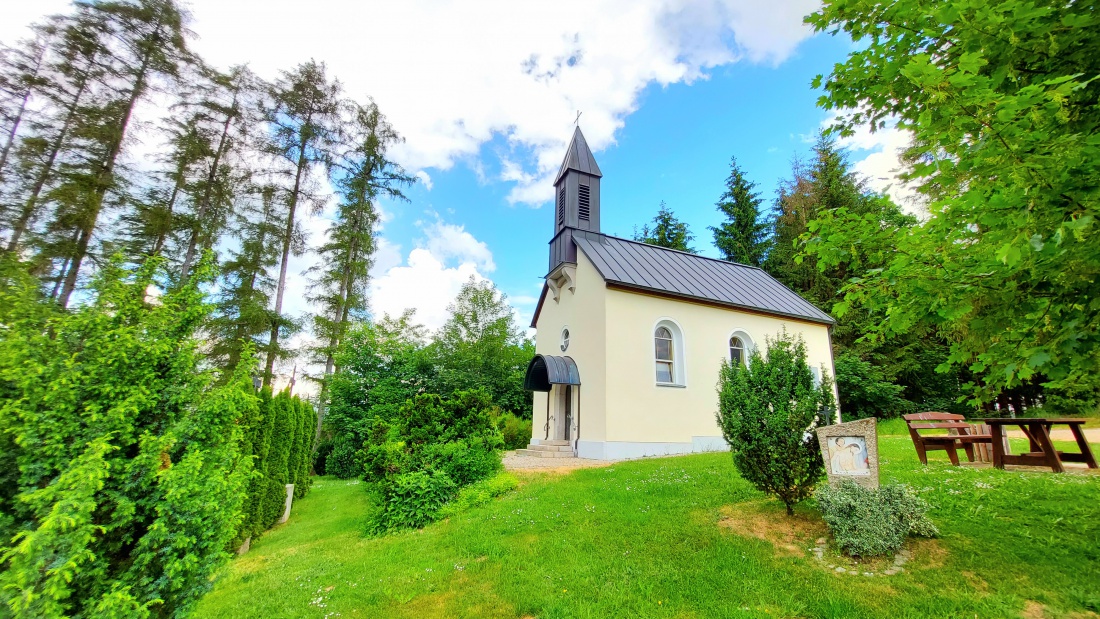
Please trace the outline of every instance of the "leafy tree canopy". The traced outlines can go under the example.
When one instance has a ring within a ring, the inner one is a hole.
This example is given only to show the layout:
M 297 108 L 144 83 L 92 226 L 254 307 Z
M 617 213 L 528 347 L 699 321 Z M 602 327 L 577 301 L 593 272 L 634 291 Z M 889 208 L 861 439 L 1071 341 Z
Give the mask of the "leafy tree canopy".
M 814 82 L 825 89 L 820 105 L 840 112 L 836 127 L 844 134 L 865 126 L 880 130 L 893 120 L 913 135 L 905 178 L 915 184 L 928 200 L 928 219 L 921 226 L 887 230 L 876 219 L 844 210 L 828 211 L 812 228 L 808 250 L 826 268 L 839 263 L 866 239 L 879 237 L 893 249 L 881 268 L 865 272 L 844 287 L 845 305 L 860 304 L 874 312 L 873 333 L 881 338 L 928 323 L 944 330 L 951 342 L 950 365 L 967 367 L 983 379 L 978 388 L 988 394 L 1042 375 L 1048 387 L 1073 389 L 1096 382 L 1100 369 L 1100 255 L 1096 241 L 1096 218 L 1100 202 L 1100 140 L 1096 139 L 1100 115 L 1100 37 L 1100 14 L 1093 3 L 1011 0 L 994 3 L 902 1 L 884 4 L 867 0 L 830 0 L 807 20 L 819 31 L 848 33 L 859 47 L 829 75 Z

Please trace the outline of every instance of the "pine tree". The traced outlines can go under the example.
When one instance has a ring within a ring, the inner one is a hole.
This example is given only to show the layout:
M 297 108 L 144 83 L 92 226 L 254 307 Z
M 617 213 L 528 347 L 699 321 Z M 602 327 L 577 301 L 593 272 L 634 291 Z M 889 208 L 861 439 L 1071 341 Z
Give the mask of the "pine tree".
M 335 370 L 335 354 L 352 320 L 364 318 L 367 305 L 366 289 L 374 250 L 374 228 L 377 218 L 375 203 L 379 197 L 405 200 L 401 188 L 414 182 L 414 178 L 406 174 L 402 168 L 386 158 L 387 149 L 401 140 L 374 103 L 364 106 L 350 104 L 355 117 L 349 125 L 351 149 L 341 157 L 336 185 L 341 198 L 335 220 L 329 228 L 327 242 L 318 249 L 321 259 L 312 272 L 310 300 L 320 307 L 313 319 L 313 330 L 320 343 L 313 351 L 316 361 L 324 364 L 324 373 L 321 377 L 321 413 L 318 417 L 317 430 L 319 435 L 328 380 Z
M 762 203 L 758 193 L 752 192 L 756 185 L 746 179 L 736 160 L 731 158 L 730 167 L 730 174 L 726 182 L 726 189 L 716 206 L 726 219 L 720 226 L 710 228 L 714 235 L 715 245 L 722 253 L 725 260 L 760 267 L 769 249 L 768 224 L 763 218 L 760 207 Z
M 57 179 L 57 166 L 67 158 L 63 153 L 70 148 L 71 137 L 83 114 L 88 111 L 87 100 L 91 97 L 94 85 L 102 80 L 107 67 L 100 59 L 105 54 L 99 26 L 87 13 L 74 16 L 57 16 L 37 27 L 50 41 L 49 58 L 41 72 L 43 78 L 38 84 L 34 94 L 43 101 L 43 110 L 29 122 L 29 130 L 21 139 L 15 151 L 18 187 L 9 196 L 18 205 L 5 225 L 11 229 L 7 246 L 9 252 L 25 245 L 24 237 L 44 209 L 44 194 Z
M 296 254 L 304 250 L 304 240 L 297 226 L 299 206 L 310 206 L 314 212 L 323 208 L 325 198 L 312 190 L 311 182 L 314 168 L 320 166 L 327 172 L 333 161 L 333 150 L 340 140 L 339 114 L 341 106 L 340 96 L 342 88 L 338 81 L 328 81 L 323 64 L 310 61 L 289 72 L 284 72 L 269 90 L 270 103 L 265 110 L 265 120 L 270 127 L 271 137 L 267 149 L 269 154 L 285 166 L 278 175 L 290 179 L 290 184 L 280 183 L 280 203 L 285 207 L 284 226 L 280 241 L 281 252 L 272 319 L 264 373 L 264 384 L 271 384 L 275 361 L 281 356 L 280 337 L 288 335 L 293 322 L 285 319 L 282 314 L 288 264 L 292 251 Z
M 251 196 L 242 203 L 235 219 L 237 248 L 231 251 L 222 268 L 223 278 L 221 288 L 216 298 L 214 316 L 208 327 L 212 337 L 210 356 L 221 367 L 234 367 L 239 361 L 246 346 L 252 344 L 260 356 L 267 356 L 268 340 L 264 337 L 273 321 L 278 319 L 270 309 L 275 283 L 269 272 L 278 262 L 278 239 L 282 229 L 275 215 L 275 191 L 271 188 L 263 188 L 257 196 Z
M 3 181 L 7 164 L 22 123 L 27 114 L 32 95 L 43 81 L 42 71 L 51 31 L 45 26 L 37 28 L 37 38 L 23 42 L 20 47 L 0 49 L 0 125 L 3 129 L 3 143 L 0 147 L 0 181 Z
M 635 227 L 634 240 L 654 245 L 691 253 L 697 253 L 695 249 L 691 248 L 690 244 L 695 238 L 685 223 L 676 218 L 665 202 L 661 201 L 658 212 L 652 221 L 652 228 L 646 223 L 639 232 Z
M 118 83 L 111 90 L 117 94 L 107 100 L 101 109 L 104 113 L 89 126 L 92 130 L 88 136 L 99 147 L 92 150 L 100 157 L 88 162 L 89 177 L 80 179 L 69 188 L 78 191 L 79 197 L 67 223 L 74 228 L 76 242 L 71 248 L 57 302 L 65 308 L 76 288 L 81 268 L 88 253 L 108 194 L 118 190 L 117 166 L 137 104 L 148 92 L 155 78 L 176 76 L 181 64 L 190 59 L 186 44 L 188 16 L 171 0 L 135 0 L 128 2 L 78 5 L 78 10 L 88 13 L 93 23 L 100 24 L 113 52 L 111 71 Z

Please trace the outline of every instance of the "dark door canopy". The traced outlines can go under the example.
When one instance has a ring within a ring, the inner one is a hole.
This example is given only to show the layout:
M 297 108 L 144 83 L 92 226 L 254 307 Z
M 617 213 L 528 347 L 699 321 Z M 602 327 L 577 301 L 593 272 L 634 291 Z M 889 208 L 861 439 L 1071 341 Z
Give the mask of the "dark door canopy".
M 579 371 L 573 359 L 567 356 L 536 355 L 528 365 L 524 381 L 524 389 L 531 391 L 538 391 L 549 392 L 553 384 L 580 385 Z

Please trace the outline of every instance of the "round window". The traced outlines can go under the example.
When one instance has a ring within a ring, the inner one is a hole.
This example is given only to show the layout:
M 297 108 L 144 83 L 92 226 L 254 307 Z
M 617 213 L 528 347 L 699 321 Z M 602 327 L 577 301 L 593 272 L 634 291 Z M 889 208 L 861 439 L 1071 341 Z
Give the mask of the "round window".
M 570 334 L 568 328 L 562 330 L 561 337 L 561 341 L 560 348 L 563 353 L 568 349 L 570 338 Z

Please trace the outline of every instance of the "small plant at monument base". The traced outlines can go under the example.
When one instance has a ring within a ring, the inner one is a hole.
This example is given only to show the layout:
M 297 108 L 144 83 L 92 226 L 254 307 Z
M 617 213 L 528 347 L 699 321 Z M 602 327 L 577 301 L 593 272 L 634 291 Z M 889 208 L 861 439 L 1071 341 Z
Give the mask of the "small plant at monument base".
M 935 537 L 940 533 L 936 527 L 927 517 L 928 504 L 904 485 L 885 485 L 876 489 L 866 488 L 847 479 L 834 487 L 826 486 L 816 491 L 815 497 L 833 537 L 841 551 L 852 556 L 871 557 L 893 553 L 899 550 L 908 536 Z
M 794 338 L 784 330 L 773 339 L 768 337 L 765 356 L 757 350 L 752 351 L 747 365 L 723 362 L 718 383 L 719 400 L 718 423 L 725 439 L 731 447 L 734 463 L 743 478 L 765 493 L 777 496 L 785 504 L 788 515 L 793 515 L 793 504 L 811 496 L 816 484 L 826 473 L 817 440 L 812 433 L 817 426 L 828 424 L 834 416 L 835 407 L 831 380 L 827 375 L 817 382 L 806 360 L 806 347 L 801 337 Z

